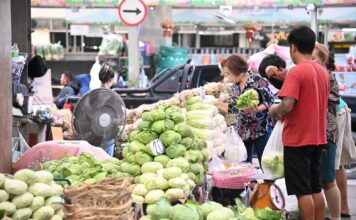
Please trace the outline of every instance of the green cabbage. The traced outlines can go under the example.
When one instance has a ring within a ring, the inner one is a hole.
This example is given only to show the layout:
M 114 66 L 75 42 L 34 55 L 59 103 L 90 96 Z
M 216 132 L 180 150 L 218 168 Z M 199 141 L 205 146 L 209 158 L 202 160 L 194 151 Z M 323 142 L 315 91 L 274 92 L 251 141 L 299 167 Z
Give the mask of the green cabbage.
M 29 186 L 35 183 L 37 178 L 36 173 L 33 171 L 29 169 L 22 169 L 24 170 L 20 170 L 15 173 L 14 176 L 15 179 L 20 180 L 24 182 Z
M 180 143 L 182 145 L 186 147 L 186 149 L 188 149 L 192 147 L 193 142 L 193 138 L 189 137 L 185 137 L 184 139 L 183 137 Z
M 187 184 L 187 182 L 183 179 L 179 177 L 175 177 L 177 178 L 173 178 L 169 179 L 168 183 L 171 188 L 178 188 L 183 189 Z
M 267 207 L 263 209 L 262 208 L 258 208 L 254 209 L 254 213 L 256 217 L 257 218 L 263 220 L 280 220 L 285 219 L 282 212 L 280 211 L 275 211 L 268 207 Z
M 153 179 L 145 181 L 144 186 L 145 184 L 145 188 L 148 190 L 146 191 L 151 191 L 157 189 L 157 187 L 155 183 L 155 179 Z
M 184 172 L 188 172 L 190 170 L 190 166 L 189 162 L 184 158 L 181 157 L 177 158 L 171 160 L 167 163 L 167 167 L 177 167 L 181 169 L 183 173 Z
M 203 213 L 204 219 L 206 219 L 208 215 L 209 214 L 214 211 L 219 209 L 223 207 L 222 205 L 216 202 L 210 201 L 207 202 L 202 205 L 201 204 L 201 209 Z
M 201 186 L 204 182 L 204 176 L 200 174 L 195 176 L 197 177 L 194 179 L 194 181 L 197 186 Z
M 153 160 L 153 159 L 149 154 L 142 152 L 137 152 L 135 155 L 136 163 L 137 163 L 141 165 L 142 165 L 148 162 L 152 162 Z
M 51 219 L 49 220 L 63 220 L 63 217 L 62 217 L 58 215 L 53 215 Z
M 139 151 L 144 149 L 144 144 L 140 143 L 142 142 L 136 141 L 131 141 L 133 142 L 129 143 L 128 150 L 129 148 L 130 152 L 135 153 Z
M 138 125 L 138 129 L 141 131 L 149 131 L 151 126 L 151 122 L 147 121 L 141 121 Z
M 169 167 L 171 168 L 167 168 L 163 169 L 163 177 L 167 180 L 181 176 L 182 172 L 183 171 L 179 168 L 177 167 Z
M 179 188 L 171 188 L 166 191 L 165 196 L 168 200 L 173 201 L 177 201 L 177 200 L 185 198 L 185 195 L 183 189 Z
M 224 207 L 218 209 L 213 211 L 207 215 L 207 220 L 229 220 L 235 216 L 234 212 L 231 209 Z
M 165 155 L 159 155 L 155 157 L 154 160 L 154 161 L 162 164 L 164 168 L 165 167 L 166 167 L 168 163 L 171 159 L 171 158 Z
M 122 154 L 123 158 L 126 158 L 128 155 L 129 154 L 131 153 L 128 147 L 124 147 L 122 150 Z
M 170 214 L 170 219 L 173 220 L 200 220 L 200 217 L 198 212 L 196 208 L 191 207 L 187 205 L 183 205 L 179 204 L 174 206 Z
M 210 110 L 216 112 L 217 115 L 218 113 L 218 108 L 214 105 L 204 103 L 200 102 L 196 103 L 195 104 L 186 106 L 187 111 L 198 110 Z
M 36 182 L 40 183 L 51 184 L 49 183 L 53 182 L 53 175 L 49 172 L 44 170 L 42 171 L 37 171 L 36 174 Z M 80 173 L 80 170 L 77 172 Z
M 64 201 L 63 198 L 62 198 L 58 196 L 54 196 L 49 198 L 45 201 L 45 205 L 48 206 L 52 207 L 55 211 L 57 211 L 63 208 Z
M 203 161 L 207 161 L 208 159 L 209 153 L 207 149 L 204 148 L 200 151 L 203 157 Z
M 144 203 L 145 200 L 143 196 L 140 196 L 132 194 L 131 196 L 132 200 L 132 202 L 137 203 Z
M 165 112 L 161 109 L 158 109 L 154 110 L 150 111 L 152 112 L 145 111 L 147 112 L 143 112 L 141 116 L 142 120 L 152 122 L 154 122 L 159 120 L 163 120 L 167 117 L 166 116 Z
M 138 184 L 134 186 L 132 193 L 134 195 L 141 196 L 145 196 L 147 194 L 147 190 L 144 185 L 145 184 Z
M 268 155 L 262 157 L 262 161 L 261 161 L 263 168 L 264 171 L 270 173 L 270 176 L 271 174 L 273 178 L 280 178 L 284 176 L 284 166 L 283 153 L 277 153 Z
M 201 96 L 196 96 L 191 98 L 186 101 L 186 105 L 188 106 L 198 103 L 203 103 L 211 105 L 215 105 L 216 103 L 216 98 L 214 96 L 210 95 L 206 95 L 204 100 L 202 101 L 200 97 Z
M 186 119 L 188 121 L 193 121 L 197 120 L 204 121 L 202 120 L 209 121 L 213 122 L 213 120 L 212 120 L 216 114 L 216 112 L 212 110 L 194 110 L 185 113 Z
M 29 187 L 28 191 L 34 195 L 35 196 L 49 197 L 52 196 L 53 192 L 51 187 L 46 184 L 42 183 L 36 183 Z
M 20 195 L 24 193 L 25 193 L 28 187 L 26 183 L 20 180 L 11 179 L 7 179 L 5 180 L 4 189 L 10 194 L 16 195 Z
M 51 218 L 54 214 L 54 209 L 51 207 L 47 206 L 43 206 L 33 213 L 33 218 L 37 220 L 47 220 Z
M 41 207 L 44 206 L 45 202 L 44 197 L 38 196 L 36 197 L 34 197 L 33 201 L 29 208 L 34 212 L 35 211 Z
M 138 134 L 138 139 L 141 143 L 146 144 L 147 144 L 154 140 L 158 138 L 158 135 L 154 132 L 147 131 L 143 131 Z
M 189 179 L 193 180 L 194 181 L 196 179 L 196 175 L 192 172 L 188 172 Z
M 135 153 L 128 153 L 126 157 L 124 158 L 127 162 L 132 163 L 136 163 L 136 158 Z
M 185 118 L 184 120 L 184 115 L 182 113 L 178 112 L 176 112 L 172 113 L 169 117 L 170 119 L 174 121 L 175 124 L 178 124 L 184 122 Z
M 167 147 L 174 143 L 179 143 L 181 140 L 181 135 L 176 132 L 172 130 L 168 130 L 161 134 L 159 138 L 164 146 Z
M 193 132 L 191 128 L 185 124 L 183 123 L 179 123 L 174 126 L 174 131 L 181 135 L 182 138 L 188 137 L 192 137 L 193 136 Z
M 59 216 L 63 218 L 65 217 L 65 215 L 63 209 L 61 209 L 59 210 L 54 214 Z
M 128 141 L 131 142 L 137 140 L 138 140 L 138 134 L 141 132 L 139 130 L 135 130 L 133 131 L 129 134 Z
M 148 162 L 144 164 L 143 164 L 141 168 L 141 172 L 144 173 L 156 173 L 158 170 L 163 169 L 163 165 L 161 163 L 155 162 Z
M 13 197 L 12 202 L 16 207 L 17 209 L 24 208 L 31 205 L 33 201 L 34 198 L 32 194 L 27 192 L 23 194 L 18 196 Z
M 213 139 L 215 135 L 215 130 L 205 129 L 200 129 L 192 127 L 191 128 L 193 131 L 194 135 L 200 139 L 202 139 L 206 141 L 209 141 Z
M 245 92 L 241 95 L 238 98 L 236 102 L 236 108 L 240 109 L 241 110 L 252 108 L 258 106 L 259 102 L 259 96 L 258 92 L 254 89 L 249 89 L 249 90 Z
M 155 180 L 153 179 L 157 178 L 157 174 L 153 173 L 145 173 L 141 175 L 139 179 L 139 183 L 144 184 L 145 184 L 146 181 L 151 180 Z
M 184 157 L 182 156 L 184 156 L 186 152 L 186 148 L 182 145 L 173 143 L 173 144 L 170 145 L 166 150 L 166 155 L 167 155 L 172 158 Z
M 194 181 L 190 179 L 187 179 L 186 181 L 190 189 L 196 188 L 195 187 L 196 185 Z
M 177 106 L 173 105 L 168 107 L 165 109 L 166 116 L 169 117 L 174 113 L 179 112 L 177 113 L 182 113 L 182 109 Z
M 5 190 L 1 190 L 0 188 L 0 202 L 6 201 L 9 199 L 9 195 Z
M 166 119 L 164 120 L 162 120 L 154 122 L 151 127 L 151 130 L 159 134 L 160 134 L 167 130 L 172 130 L 174 127 L 174 122 L 172 120 Z
M 160 220 L 165 218 L 169 218 L 171 210 L 173 208 L 168 200 L 164 198 L 161 198 L 157 204 L 153 205 L 148 205 L 150 206 L 150 210 L 149 215 L 150 216 L 152 220 Z
M 155 185 L 157 189 L 165 190 L 169 188 L 169 185 L 167 180 L 162 177 L 157 177 L 154 181 Z
M 202 165 L 199 163 L 191 163 L 190 166 L 190 171 L 197 175 L 202 174 L 204 173 L 204 169 L 203 165 Z
M 137 164 L 130 164 L 130 166 L 127 173 L 128 173 L 133 176 L 136 176 L 141 174 L 141 170 L 139 165 Z
M 16 207 L 13 203 L 6 201 L 2 202 L 0 204 L 0 210 L 5 210 L 5 214 L 8 216 L 10 216 L 16 211 Z
M 32 213 L 32 210 L 28 208 L 20 208 L 22 209 L 17 209 L 13 215 L 12 216 L 13 219 L 16 220 L 27 220 L 31 217 Z
M 203 160 L 203 156 L 201 152 L 197 150 L 190 150 L 186 153 L 185 157 L 188 161 L 194 163 L 198 162 L 202 162 Z
M 153 190 L 149 192 L 148 192 L 146 196 L 145 197 L 145 203 L 148 203 L 149 204 L 158 202 L 164 195 L 164 191 L 162 190 Z
M 215 128 L 215 126 L 216 126 L 214 121 L 210 120 L 208 120 L 204 118 L 204 119 L 197 120 L 199 119 L 191 120 L 187 120 L 186 123 L 190 126 L 195 127 L 193 128 L 203 129 L 207 129 L 211 130 Z

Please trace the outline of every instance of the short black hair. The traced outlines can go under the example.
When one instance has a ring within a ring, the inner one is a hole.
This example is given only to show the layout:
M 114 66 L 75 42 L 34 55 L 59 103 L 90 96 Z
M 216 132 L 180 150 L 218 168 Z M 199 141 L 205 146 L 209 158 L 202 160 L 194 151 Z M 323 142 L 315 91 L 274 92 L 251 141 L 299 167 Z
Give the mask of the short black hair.
M 269 66 L 275 66 L 278 68 L 286 68 L 286 63 L 281 57 L 272 54 L 265 57 L 261 62 L 258 70 L 261 76 L 265 78 L 268 78 L 266 74 L 266 68 Z
M 328 62 L 327 60 L 326 66 L 329 71 L 335 71 L 336 67 L 335 62 L 335 54 L 332 52 L 330 52 L 328 58 Z
M 64 71 L 62 74 L 66 75 L 64 76 L 69 80 L 67 81 L 72 81 L 73 79 L 72 73 L 69 71 Z
M 115 77 L 115 74 L 110 65 L 105 63 L 106 64 L 103 64 L 100 70 L 99 75 L 99 79 L 103 84 L 106 83 Z
M 316 36 L 313 30 L 306 26 L 301 26 L 292 30 L 289 35 L 288 38 L 289 45 L 293 44 L 294 45 L 296 46 L 300 53 L 305 54 L 312 54 L 313 51 L 315 46 L 316 40 Z

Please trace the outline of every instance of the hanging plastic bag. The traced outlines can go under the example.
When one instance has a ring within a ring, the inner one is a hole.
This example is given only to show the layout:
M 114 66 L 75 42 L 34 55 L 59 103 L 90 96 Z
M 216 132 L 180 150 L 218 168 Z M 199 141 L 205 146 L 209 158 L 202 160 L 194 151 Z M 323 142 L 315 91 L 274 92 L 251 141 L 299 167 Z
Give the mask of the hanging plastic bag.
M 235 130 L 234 126 L 230 126 L 227 131 L 225 139 L 225 157 L 229 162 L 234 163 L 238 163 L 247 159 L 247 152 L 244 144 L 241 138 Z
M 23 155 L 29 150 L 30 150 L 30 148 L 26 141 L 22 135 L 18 129 L 18 131 L 19 137 L 17 137 L 13 138 L 12 151 L 12 162 L 15 162 Z
M 267 143 L 264 152 L 262 156 L 262 168 L 264 172 L 264 173 L 267 177 L 275 179 L 284 177 L 283 152 L 284 148 L 282 140 L 282 136 L 284 123 L 278 120 Z
M 101 67 L 99 60 L 99 57 L 96 57 L 96 60 L 92 67 L 90 71 L 90 77 L 91 77 L 89 86 L 90 88 L 90 90 L 96 89 L 101 87 L 101 82 L 99 78 L 99 74 Z

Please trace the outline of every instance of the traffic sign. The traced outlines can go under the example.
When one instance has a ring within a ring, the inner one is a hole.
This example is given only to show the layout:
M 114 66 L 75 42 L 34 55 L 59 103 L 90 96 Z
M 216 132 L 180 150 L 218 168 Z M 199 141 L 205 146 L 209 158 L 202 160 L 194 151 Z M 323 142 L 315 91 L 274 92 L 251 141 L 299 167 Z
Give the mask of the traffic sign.
M 142 0 L 123 0 L 120 4 L 118 10 L 119 16 L 122 22 L 129 26 L 136 26 L 142 23 L 146 17 L 147 15 L 147 8 L 145 4 Z

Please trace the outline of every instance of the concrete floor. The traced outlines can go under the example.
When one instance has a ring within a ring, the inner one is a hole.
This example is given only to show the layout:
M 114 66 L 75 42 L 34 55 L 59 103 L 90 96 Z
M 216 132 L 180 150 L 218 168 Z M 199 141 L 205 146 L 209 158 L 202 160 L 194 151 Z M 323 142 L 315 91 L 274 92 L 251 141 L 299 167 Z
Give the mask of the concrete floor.
M 356 220 L 356 180 L 352 179 L 349 179 L 348 182 L 348 201 L 349 207 L 351 211 L 351 217 L 352 220 Z M 344 218 L 343 218 L 343 220 L 345 219 L 346 220 L 351 218 Z

